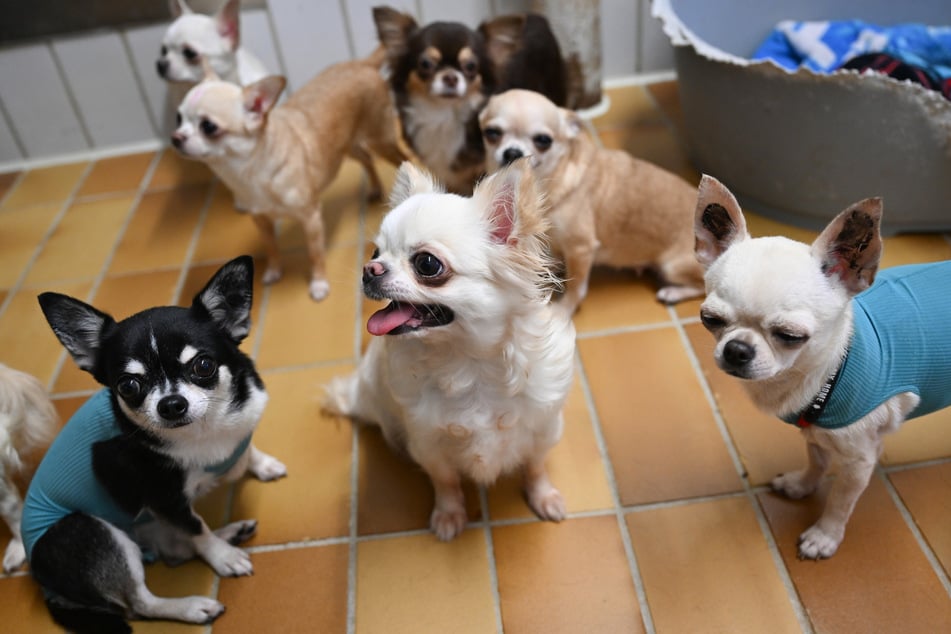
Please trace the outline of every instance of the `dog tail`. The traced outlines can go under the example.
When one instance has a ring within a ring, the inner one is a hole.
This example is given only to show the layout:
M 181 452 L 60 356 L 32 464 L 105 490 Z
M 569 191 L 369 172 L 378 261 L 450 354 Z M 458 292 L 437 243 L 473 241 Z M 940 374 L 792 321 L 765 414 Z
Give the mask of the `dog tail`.
M 130 634 L 133 630 L 121 615 L 115 613 L 93 608 L 81 607 L 62 601 L 55 597 L 49 597 L 47 601 L 47 606 L 53 619 L 68 631 L 78 634 Z
M 379 45 L 371 54 L 363 59 L 366 63 L 378 69 L 382 69 L 388 60 L 387 51 L 382 45 Z
M 37 379 L 28 374 L 0 364 L 0 461 L 13 469 L 20 469 L 22 466 L 21 455 L 50 442 L 55 434 L 58 415 L 43 386 Z

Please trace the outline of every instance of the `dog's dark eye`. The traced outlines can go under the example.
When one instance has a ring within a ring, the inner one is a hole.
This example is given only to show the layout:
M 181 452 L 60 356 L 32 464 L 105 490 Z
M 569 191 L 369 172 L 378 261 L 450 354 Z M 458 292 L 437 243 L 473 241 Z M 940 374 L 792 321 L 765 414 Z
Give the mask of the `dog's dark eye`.
M 469 61 L 462 64 L 462 69 L 464 73 L 470 76 L 474 76 L 478 70 L 478 66 L 476 62 L 472 61 Z
M 413 265 L 417 273 L 423 277 L 434 277 L 442 273 L 444 267 L 441 261 L 433 255 L 427 252 L 422 252 L 413 257 Z
M 128 375 L 123 375 L 118 381 L 116 385 L 116 389 L 120 396 L 126 399 L 135 399 L 140 395 L 142 388 L 141 381 L 136 377 Z
M 498 128 L 494 127 L 488 127 L 483 131 L 483 135 L 486 142 L 494 144 L 498 142 L 502 138 L 503 134 L 502 130 Z
M 191 63 L 195 63 L 199 56 L 198 52 L 190 47 L 185 47 L 183 50 L 183 54 L 186 60 Z
M 164 57 L 165 56 L 167 55 L 167 47 L 163 45 L 160 50 L 160 55 Z
M 809 339 L 808 335 L 784 331 L 775 331 L 772 335 L 788 346 L 797 346 L 805 343 Z
M 176 127 L 180 127 L 182 123 L 182 117 L 181 113 L 176 112 Z
M 371 256 L 371 259 L 376 259 L 380 256 L 380 252 L 379 248 L 375 248 Z
M 203 119 L 198 126 L 203 134 L 208 137 L 213 137 L 218 133 L 220 129 L 218 125 L 207 119 Z
M 709 313 L 701 312 L 700 317 L 701 321 L 705 328 L 711 331 L 717 330 L 723 328 L 726 323 L 723 319 Z
M 549 149 L 552 145 L 553 141 L 552 137 L 546 134 L 541 134 L 533 136 L 532 140 L 536 148 L 541 151 L 545 151 Z
M 218 366 L 214 360 L 205 355 L 200 355 L 192 362 L 191 371 L 194 377 L 200 379 L 207 379 L 212 377 L 217 370 Z
M 421 57 L 418 61 L 418 70 L 423 73 L 429 73 L 434 70 L 436 65 L 433 61 L 426 57 Z

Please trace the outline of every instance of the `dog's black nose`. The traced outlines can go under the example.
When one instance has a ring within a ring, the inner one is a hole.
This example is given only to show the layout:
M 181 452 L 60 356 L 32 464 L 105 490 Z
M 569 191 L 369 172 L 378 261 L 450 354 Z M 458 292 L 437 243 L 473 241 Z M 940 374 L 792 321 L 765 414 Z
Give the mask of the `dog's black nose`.
M 731 340 L 725 344 L 723 352 L 724 359 L 732 366 L 737 367 L 741 367 L 747 365 L 755 356 L 755 349 L 747 343 L 736 340 Z
M 181 419 L 187 413 L 188 407 L 188 402 L 186 398 L 177 394 L 172 394 L 161 399 L 157 406 L 157 411 L 162 418 L 167 420 L 174 421 Z
M 169 68 L 169 64 L 168 60 L 162 59 L 156 60 L 156 69 L 158 74 L 161 78 L 165 78 Z
M 523 152 L 517 148 L 509 148 L 504 151 L 502 155 L 502 159 L 503 165 L 509 165 L 514 161 L 524 156 Z
M 177 149 L 181 150 L 184 143 L 184 137 L 176 132 L 172 135 L 170 140 L 172 145 Z

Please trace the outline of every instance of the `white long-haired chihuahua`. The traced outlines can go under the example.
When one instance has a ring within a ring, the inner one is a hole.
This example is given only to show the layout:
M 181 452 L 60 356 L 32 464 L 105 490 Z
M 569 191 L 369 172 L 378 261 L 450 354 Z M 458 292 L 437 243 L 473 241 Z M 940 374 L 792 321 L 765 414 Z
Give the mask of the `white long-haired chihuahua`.
M 479 183 L 471 199 L 444 193 L 429 176 L 406 163 L 400 168 L 391 198 L 392 209 L 383 220 L 372 259 L 363 268 L 363 291 L 369 298 L 391 300 L 389 305 L 371 316 L 366 327 L 374 336 L 355 374 L 335 379 L 328 388 L 327 410 L 379 425 L 389 444 L 407 452 L 430 476 L 436 493 L 430 526 L 440 540 L 451 540 L 464 529 L 467 519 L 461 482 L 463 476 L 488 486 L 502 473 L 522 469 L 528 505 L 544 520 L 561 521 L 565 516 L 565 503 L 545 472 L 545 457 L 563 433 L 562 409 L 572 382 L 575 344 L 574 326 L 563 311 L 554 311 L 548 302 L 555 282 L 544 242 L 544 200 L 536 190 L 528 163 L 523 160 Z
M 44 388 L 35 377 L 0 363 L 0 516 L 9 527 L 12 537 L 6 549 L 3 560 L 3 570 L 6 574 L 18 568 L 27 560 L 20 534 L 20 520 L 22 512 L 22 499 L 12 477 L 23 468 L 24 458 L 31 452 L 49 442 L 55 433 L 57 414 Z

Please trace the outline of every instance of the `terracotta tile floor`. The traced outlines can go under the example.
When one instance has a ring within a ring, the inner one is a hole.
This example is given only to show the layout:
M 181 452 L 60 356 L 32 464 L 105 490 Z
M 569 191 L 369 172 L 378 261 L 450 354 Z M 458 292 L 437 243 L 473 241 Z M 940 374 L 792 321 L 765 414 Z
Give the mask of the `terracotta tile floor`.
M 358 275 L 385 207 L 365 202 L 362 172 L 348 162 L 326 198 L 331 296 L 319 305 L 308 300 L 302 235 L 298 226 L 282 226 L 280 241 L 287 256 L 285 278 L 275 286 L 255 288 L 254 329 L 243 347 L 256 358 L 272 396 L 256 442 L 288 464 L 290 476 L 278 483 L 241 482 L 203 499 L 200 510 L 212 525 L 244 517 L 258 517 L 261 530 L 250 544 L 255 576 L 220 580 L 200 561 L 178 568 L 148 567 L 149 584 L 160 595 L 209 594 L 225 602 L 228 610 L 211 628 L 161 622 L 135 623 L 135 631 L 174 632 L 667 632 L 938 632 L 951 627 L 951 411 L 913 422 L 888 441 L 882 463 L 856 510 L 843 546 L 833 559 L 817 563 L 795 560 L 795 538 L 816 517 L 823 496 L 794 503 L 771 494 L 765 485 L 774 474 L 797 466 L 805 456 L 797 432 L 755 411 L 735 381 L 712 366 L 712 339 L 698 323 L 698 300 L 669 309 L 654 302 L 652 284 L 631 273 L 599 271 L 576 322 L 579 333 L 576 384 L 567 404 L 565 437 L 549 458 L 551 476 L 566 496 L 570 518 L 559 526 L 537 521 L 519 497 L 517 480 L 508 477 L 486 491 L 467 487 L 471 525 L 453 544 L 439 543 L 426 529 L 433 493 L 422 471 L 389 451 L 378 432 L 320 416 L 321 385 L 352 368 L 366 339 L 365 320 L 374 307 L 359 294 Z M 65 419 L 96 386 L 68 360 L 39 313 L 35 295 L 47 289 L 73 294 L 121 317 L 154 304 L 189 301 L 222 261 L 246 251 L 260 257 L 260 243 L 250 220 L 232 211 L 230 195 L 203 167 L 163 152 L 0 175 L 0 361 L 33 373 L 48 385 Z M 594 122 L 604 145 L 626 149 L 697 181 L 676 134 L 681 116 L 676 83 L 611 89 L 612 109 Z M 0 581 L 0 630 L 22 632 L 54 632 L 35 584 L 23 570 Z M 885 265 L 951 258 L 949 236 L 908 235 L 886 239 Z M 780 233 L 807 240 L 815 234 L 754 216 L 749 220 L 753 234 Z

